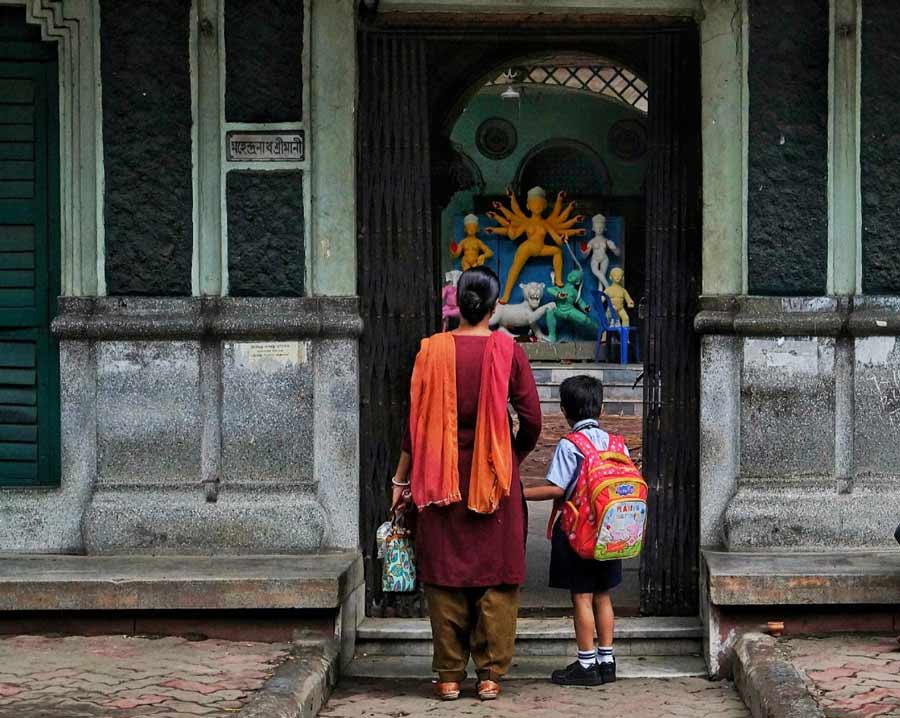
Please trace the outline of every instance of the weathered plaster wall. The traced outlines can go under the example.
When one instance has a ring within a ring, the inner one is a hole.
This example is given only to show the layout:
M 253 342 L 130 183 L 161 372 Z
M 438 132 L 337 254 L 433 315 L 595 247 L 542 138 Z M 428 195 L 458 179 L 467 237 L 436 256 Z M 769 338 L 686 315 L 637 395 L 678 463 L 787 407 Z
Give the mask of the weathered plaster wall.
M 227 121 L 252 123 L 301 121 L 302 117 L 303 84 L 302 79 L 303 0 L 225 0 L 226 87 L 225 108 Z
M 900 229 L 900 126 L 896 120 L 900 111 L 900 55 L 897 51 L 897 40 L 900 35 L 900 14 L 896 3 L 889 0 L 865 0 L 862 14 L 862 28 L 861 147 L 860 152 L 862 196 L 862 277 L 863 291 L 870 294 L 900 294 L 900 262 L 898 256 Z
M 103 128 L 105 163 L 105 201 L 106 276 L 109 295 L 189 295 L 191 291 L 192 236 L 191 93 L 189 50 L 189 0 L 158 0 L 152 3 L 129 3 L 101 0 L 101 56 L 103 91 Z
M 825 292 L 827 270 L 828 230 L 827 180 L 828 176 L 828 99 L 829 13 L 827 0 L 751 0 L 749 8 L 749 93 L 748 244 L 750 294 L 813 295 Z
M 298 171 L 286 172 L 244 172 L 232 171 L 227 176 L 229 294 L 235 296 L 301 296 L 304 291 L 305 258 L 304 239 L 303 173 Z

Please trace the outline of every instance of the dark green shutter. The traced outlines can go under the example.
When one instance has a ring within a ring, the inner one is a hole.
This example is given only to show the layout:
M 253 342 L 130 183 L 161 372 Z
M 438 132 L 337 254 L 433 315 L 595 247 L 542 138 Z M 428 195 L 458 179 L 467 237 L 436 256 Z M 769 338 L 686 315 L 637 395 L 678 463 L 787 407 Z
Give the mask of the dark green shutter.
M 21 486 L 51 486 L 59 483 L 59 350 L 49 331 L 59 291 L 59 277 L 57 71 L 55 61 L 4 61 L 0 63 L 0 487 Z

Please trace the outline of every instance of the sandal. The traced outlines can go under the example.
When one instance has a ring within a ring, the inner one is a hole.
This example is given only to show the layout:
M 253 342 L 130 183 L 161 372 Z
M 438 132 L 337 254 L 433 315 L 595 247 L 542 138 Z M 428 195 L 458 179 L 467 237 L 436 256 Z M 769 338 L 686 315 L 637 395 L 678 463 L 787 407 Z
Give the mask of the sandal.
M 477 692 L 478 690 L 478 697 L 483 701 L 494 700 L 500 695 L 501 689 L 500 685 L 496 682 L 491 680 L 483 680 L 478 683 Z
M 460 684 L 457 682 L 437 682 L 434 687 L 434 696 L 443 701 L 453 701 L 458 699 L 460 695 Z

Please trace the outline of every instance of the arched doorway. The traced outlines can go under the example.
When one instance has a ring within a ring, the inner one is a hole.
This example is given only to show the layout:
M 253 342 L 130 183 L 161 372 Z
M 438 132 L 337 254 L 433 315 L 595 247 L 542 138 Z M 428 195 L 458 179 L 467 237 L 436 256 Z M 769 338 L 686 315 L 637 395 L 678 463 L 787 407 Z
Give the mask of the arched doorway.
M 408 25 L 365 26 L 360 37 L 360 102 L 358 156 L 362 159 L 357 178 L 359 291 L 366 330 L 361 343 L 361 453 L 364 549 L 367 559 L 370 615 L 415 615 L 423 610 L 417 597 L 382 596 L 377 582 L 381 566 L 374 557 L 374 531 L 386 514 L 385 479 L 396 456 L 405 417 L 409 373 L 420 337 L 438 328 L 438 288 L 445 264 L 444 243 L 448 209 L 466 192 L 474 199 L 472 188 L 456 186 L 453 168 L 461 166 L 452 131 L 477 86 L 489 82 L 491 73 L 527 57 L 553 55 L 553 47 L 591 56 L 618 57 L 648 80 L 650 109 L 646 121 L 647 177 L 642 187 L 647 199 L 637 211 L 648 254 L 640 260 L 650 291 L 643 339 L 648 380 L 644 393 L 645 473 L 654 489 L 650 541 L 642 555 L 641 611 L 652 614 L 690 614 L 697 611 L 698 576 L 698 352 L 692 328 L 693 304 L 699 285 L 699 71 L 696 27 L 680 25 L 626 33 L 614 27 L 580 27 L 576 33 L 551 27 L 468 30 L 462 39 L 457 29 L 410 21 Z M 483 201 L 491 201 L 490 176 L 481 166 Z M 502 144 L 491 136 L 488 148 Z M 622 145 L 634 148 L 633 137 Z

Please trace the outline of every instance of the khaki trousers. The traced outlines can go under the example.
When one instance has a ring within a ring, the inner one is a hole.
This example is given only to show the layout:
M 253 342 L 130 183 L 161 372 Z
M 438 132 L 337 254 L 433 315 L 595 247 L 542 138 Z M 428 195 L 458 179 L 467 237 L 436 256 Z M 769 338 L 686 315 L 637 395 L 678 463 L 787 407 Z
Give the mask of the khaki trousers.
M 433 668 L 442 682 L 459 682 L 465 679 L 467 666 L 470 656 L 475 664 L 478 680 L 497 680 L 508 672 L 514 652 L 520 586 L 503 586 L 472 588 L 447 588 L 426 584 L 424 588 L 430 614 L 434 647 Z

